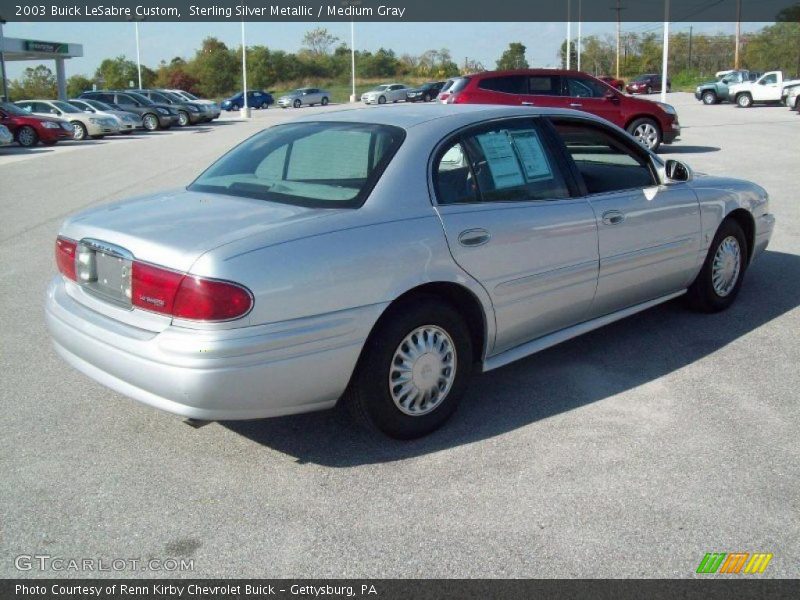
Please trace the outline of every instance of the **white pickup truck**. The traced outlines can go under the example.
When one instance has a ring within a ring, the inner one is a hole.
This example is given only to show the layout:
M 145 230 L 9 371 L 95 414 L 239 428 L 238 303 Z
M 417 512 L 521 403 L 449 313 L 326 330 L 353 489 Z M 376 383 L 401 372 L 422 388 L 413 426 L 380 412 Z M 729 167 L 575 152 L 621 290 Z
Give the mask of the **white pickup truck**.
M 785 80 L 782 71 L 772 71 L 766 73 L 754 82 L 744 82 L 729 87 L 729 97 L 735 101 L 737 105 L 743 108 L 747 108 L 756 103 L 780 103 L 782 100 L 783 90 L 785 86 L 798 84 L 800 80 Z

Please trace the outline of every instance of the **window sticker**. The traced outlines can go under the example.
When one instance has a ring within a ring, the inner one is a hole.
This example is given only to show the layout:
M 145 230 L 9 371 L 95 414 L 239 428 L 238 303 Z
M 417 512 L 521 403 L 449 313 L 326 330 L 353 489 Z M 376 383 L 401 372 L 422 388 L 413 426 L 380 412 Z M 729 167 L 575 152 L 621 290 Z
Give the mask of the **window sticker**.
M 477 135 L 476 138 L 484 154 L 496 189 L 502 189 L 524 185 L 525 181 L 521 168 L 511 144 L 506 130 Z
M 512 140 L 514 147 L 524 168 L 525 174 L 528 181 L 534 181 L 553 178 L 553 174 L 549 164 L 537 132 L 532 129 L 509 132 Z

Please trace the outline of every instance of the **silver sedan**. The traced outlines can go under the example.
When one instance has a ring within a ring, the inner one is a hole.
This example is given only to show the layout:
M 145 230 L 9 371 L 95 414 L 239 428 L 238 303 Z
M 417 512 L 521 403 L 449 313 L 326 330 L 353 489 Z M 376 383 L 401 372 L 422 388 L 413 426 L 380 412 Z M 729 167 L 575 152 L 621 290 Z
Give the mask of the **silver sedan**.
M 311 106 L 318 104 L 325 106 L 330 102 L 330 92 L 317 88 L 300 88 L 282 96 L 277 100 L 277 104 L 283 108 L 291 107 L 298 108 L 302 106 Z
M 708 313 L 723 310 L 735 300 L 747 269 L 768 244 L 774 224 L 766 192 L 755 184 L 730 178 L 694 175 L 687 165 L 651 154 L 619 128 L 585 113 L 555 109 L 439 105 L 380 111 L 361 109 L 319 114 L 265 130 L 229 152 L 184 189 L 93 208 L 69 218 L 60 229 L 55 248 L 59 271 L 47 290 L 46 319 L 58 353 L 72 366 L 116 391 L 159 409 L 200 420 L 251 419 L 331 408 L 342 398 L 361 421 L 394 437 L 411 438 L 432 432 L 452 415 L 473 371 L 490 371 L 565 340 L 685 294 L 691 307 Z

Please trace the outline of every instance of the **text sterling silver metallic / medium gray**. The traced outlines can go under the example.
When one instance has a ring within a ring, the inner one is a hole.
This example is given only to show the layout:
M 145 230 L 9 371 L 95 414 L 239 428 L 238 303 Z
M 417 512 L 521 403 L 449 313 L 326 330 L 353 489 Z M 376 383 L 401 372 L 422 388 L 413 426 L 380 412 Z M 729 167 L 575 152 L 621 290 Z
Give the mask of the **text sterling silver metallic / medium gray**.
M 326 112 L 267 129 L 232 150 L 185 189 L 110 204 L 74 215 L 62 225 L 55 249 L 60 272 L 47 290 L 46 317 L 57 351 L 71 365 L 110 388 L 152 406 L 199 420 L 252 419 L 331 408 L 341 397 L 361 421 L 397 438 L 411 438 L 431 432 L 450 417 L 473 369 L 487 371 L 685 293 L 691 306 L 708 312 L 726 309 L 735 299 L 748 267 L 767 245 L 774 226 L 766 192 L 755 183 L 693 174 L 687 165 L 649 153 L 622 130 L 583 112 L 526 108 L 423 104 Z

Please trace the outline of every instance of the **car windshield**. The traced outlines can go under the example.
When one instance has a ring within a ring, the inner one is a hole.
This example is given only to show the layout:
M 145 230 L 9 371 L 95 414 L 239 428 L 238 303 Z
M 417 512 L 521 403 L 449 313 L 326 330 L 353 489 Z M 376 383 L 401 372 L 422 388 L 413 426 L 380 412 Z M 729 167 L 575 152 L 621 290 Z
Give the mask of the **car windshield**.
M 372 90 L 377 92 L 380 91 L 384 91 L 388 90 L 390 86 L 388 85 L 381 85 L 376 87 Z
M 60 101 L 52 101 L 51 104 L 60 110 L 65 113 L 81 113 L 82 111 L 70 104 L 66 102 Z
M 84 100 L 85 103 L 95 108 L 95 109 L 103 111 L 114 110 L 111 106 L 105 103 L 99 101 L 91 100 Z
M 134 92 L 125 92 L 125 94 L 129 96 L 138 102 L 143 105 L 148 106 L 153 104 L 148 98 L 144 96 Z
M 181 95 L 188 99 L 193 100 L 197 100 L 198 98 L 194 95 L 188 92 L 187 92 L 184 91 L 179 94 Z
M 305 122 L 276 126 L 256 135 L 235 148 L 214 164 L 189 186 L 188 190 L 232 195 L 315 208 L 357 208 L 362 204 L 405 137 L 404 130 L 395 127 L 372 124 L 328 122 Z
M 648 75 L 644 75 L 636 78 L 632 81 L 639 83 L 640 82 L 645 82 L 647 81 L 652 77 Z
M 0 105 L 0 109 L 9 114 L 17 116 L 30 116 L 30 113 L 24 110 L 13 104 L 5 102 L 1 102 Z

